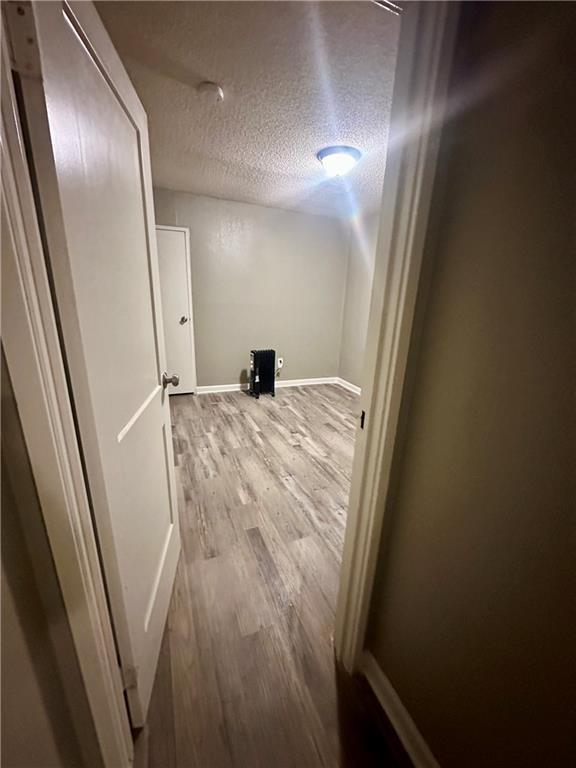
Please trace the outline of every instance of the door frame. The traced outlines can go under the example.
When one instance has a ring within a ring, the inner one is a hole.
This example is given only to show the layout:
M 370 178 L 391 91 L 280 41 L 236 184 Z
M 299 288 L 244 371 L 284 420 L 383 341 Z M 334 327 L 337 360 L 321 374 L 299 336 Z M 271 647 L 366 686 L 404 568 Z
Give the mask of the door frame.
M 6 35 L 2 36 L 1 110 L 2 118 L 2 190 L 15 251 L 15 260 L 4 260 L 2 267 L 3 293 L 7 297 L 2 306 L 2 342 L 47 534 L 104 764 L 108 768 L 127 768 L 132 764 L 134 751 L 123 687 L 78 442 L 35 202 L 18 107 L 11 77 L 12 69 L 23 72 L 22 77 L 37 77 L 35 45 L 27 44 L 26 58 L 18 60 L 19 43 L 34 35 L 30 3 L 4 7 L 13 52 L 16 58 L 11 64 L 7 48 Z M 16 7 L 23 7 L 25 13 L 12 20 Z
M 158 230 L 182 232 L 185 238 L 186 262 L 188 293 L 188 309 L 193 365 L 193 380 L 194 384 L 191 392 L 182 392 L 182 394 L 197 394 L 197 378 L 196 353 L 193 308 L 192 264 L 191 260 L 190 237 L 189 227 L 173 226 L 156 224 L 155 228 Z M 169 395 L 176 395 L 180 392 L 174 391 Z
M 415 2 L 405 4 L 402 11 L 385 176 L 384 181 L 359 411 L 366 414 L 365 429 L 357 428 L 348 515 L 336 612 L 334 641 L 336 658 L 351 674 L 360 668 L 388 491 L 417 296 L 441 131 L 445 120 L 451 115 L 447 95 L 459 8 L 459 2 Z

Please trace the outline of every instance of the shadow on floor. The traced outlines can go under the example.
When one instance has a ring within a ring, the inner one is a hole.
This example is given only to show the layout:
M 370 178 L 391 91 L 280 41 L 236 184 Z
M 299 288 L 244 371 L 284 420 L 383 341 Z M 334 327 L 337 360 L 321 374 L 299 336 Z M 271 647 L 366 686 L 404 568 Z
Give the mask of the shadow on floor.
M 330 768 L 414 768 L 411 762 L 366 680 L 360 676 L 351 677 L 335 663 L 338 728 L 340 751 L 338 763 Z M 169 656 L 164 641 L 156 684 L 155 706 L 151 708 L 148 722 L 144 729 L 135 732 L 135 759 L 134 768 L 192 768 L 192 764 L 179 765 L 176 759 L 174 739 L 174 716 L 168 682 L 171 674 Z M 321 765 L 307 765 L 302 768 L 321 768 Z M 262 768 L 259 766 L 246 766 L 246 768 Z
M 392 727 L 381 708 L 367 681 L 361 676 L 350 676 L 336 664 L 335 674 L 336 678 L 340 746 L 341 750 L 339 768 L 414 768 Z

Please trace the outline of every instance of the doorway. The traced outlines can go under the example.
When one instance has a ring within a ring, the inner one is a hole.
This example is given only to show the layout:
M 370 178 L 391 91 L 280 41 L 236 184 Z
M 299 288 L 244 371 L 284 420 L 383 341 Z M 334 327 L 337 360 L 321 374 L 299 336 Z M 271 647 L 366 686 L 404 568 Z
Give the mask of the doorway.
M 166 366 L 168 371 L 173 372 L 178 371 L 178 394 L 195 394 L 197 385 L 194 329 L 192 279 L 189 229 L 185 228 L 163 226 L 156 224 L 156 231 L 163 324 L 166 352 Z
M 333 634 L 356 431 L 359 425 L 363 354 L 368 322 L 399 18 L 374 4 L 293 4 L 181 3 L 168 6 L 97 6 L 144 103 L 150 127 L 156 221 L 161 233 L 187 229 L 190 242 L 190 274 L 198 388 L 194 396 L 181 386 L 169 386 L 183 547 L 162 653 L 157 696 L 152 694 L 151 709 L 175 711 L 174 730 L 149 728 L 138 737 L 150 752 L 172 746 L 177 764 L 189 753 L 202 765 L 275 763 L 280 752 L 299 764 L 336 763 L 339 758 L 338 692 L 333 662 Z M 275 350 L 275 397 L 248 398 L 250 350 Z M 331 145 L 355 146 L 363 156 L 347 176 L 330 178 L 317 154 Z M 183 313 L 162 289 L 164 323 L 175 322 Z M 266 62 L 267 82 L 254 92 L 254 72 Z M 170 359 L 170 339 L 167 334 L 168 375 L 183 373 Z M 160 281 L 162 286 L 162 241 L 159 237 Z M 154 40 L 153 50 L 141 44 L 142 38 Z M 267 723 L 268 737 L 259 731 L 260 723 Z
M 322 724 L 318 710 L 323 708 L 320 695 L 325 683 L 310 649 L 314 644 L 314 627 L 323 622 L 322 610 L 309 597 L 308 588 L 322 592 L 321 585 L 327 569 L 313 557 L 308 562 L 310 567 L 299 567 L 298 572 L 299 584 L 296 576 L 285 578 L 281 576 L 270 545 L 255 519 L 265 528 L 259 514 L 252 518 L 250 490 L 259 485 L 255 479 L 257 472 L 251 464 L 248 446 L 242 444 L 240 435 L 251 434 L 246 429 L 246 422 L 253 433 L 249 438 L 261 448 L 267 470 L 274 464 L 274 451 L 279 452 L 279 435 L 294 451 L 294 455 L 302 454 L 303 444 L 311 456 L 309 469 L 301 476 L 312 484 L 307 488 L 303 487 L 304 483 L 294 481 L 295 473 L 287 472 L 285 467 L 273 475 L 271 482 L 283 478 L 287 479 L 288 489 L 301 511 L 310 514 L 319 506 L 314 503 L 314 495 L 327 491 L 318 480 L 318 465 L 321 458 L 332 480 L 339 478 L 335 458 L 338 446 L 346 442 L 338 434 L 338 426 L 326 419 L 326 413 L 342 420 L 342 411 L 328 395 L 351 396 L 350 388 L 342 387 L 338 375 L 320 377 L 330 381 L 316 382 L 315 395 L 307 394 L 305 387 L 311 382 L 301 380 L 294 386 L 286 388 L 285 402 L 276 401 L 277 411 L 264 411 L 272 401 L 266 401 L 266 405 L 256 413 L 244 412 L 241 418 L 243 425 L 243 433 L 229 427 L 233 422 L 233 407 L 221 392 L 211 393 L 204 401 L 200 398 L 191 398 L 195 408 L 202 409 L 215 402 L 222 403 L 221 413 L 209 414 L 204 421 L 210 445 L 198 451 L 197 474 L 210 482 L 214 468 L 214 456 L 228 456 L 239 465 L 242 458 L 246 460 L 246 466 L 241 468 L 252 481 L 236 484 L 232 480 L 230 486 L 243 502 L 242 506 L 246 519 L 241 527 L 243 540 L 250 546 L 252 562 L 263 584 L 262 589 L 267 589 L 270 584 L 277 584 L 279 588 L 273 592 L 271 606 L 280 609 L 283 620 L 287 622 L 286 631 L 281 633 L 282 637 L 275 637 L 270 622 L 270 615 L 256 625 L 245 616 L 241 617 L 237 606 L 229 612 L 238 631 L 240 655 L 247 663 L 228 678 L 234 683 L 216 709 L 219 723 L 227 706 L 232 713 L 241 701 L 234 694 L 240 695 L 247 676 L 255 681 L 255 691 L 270 708 L 252 711 L 254 718 L 250 721 L 249 716 L 251 703 L 247 701 L 246 718 L 237 720 L 239 730 L 235 732 L 236 743 L 248 752 L 262 745 L 265 734 L 259 729 L 266 713 L 270 714 L 278 725 L 278 740 L 275 745 L 269 744 L 270 749 L 290 753 L 290 742 L 286 733 L 285 724 L 295 725 L 294 710 L 284 708 L 285 698 L 280 692 L 279 685 L 284 684 L 284 692 L 290 695 L 300 684 L 308 704 L 303 708 L 299 707 L 300 716 L 306 715 L 305 729 L 299 740 L 321 760 L 339 748 L 338 733 L 338 718 L 333 711 L 326 715 L 331 720 Z M 266 669 L 280 650 L 284 651 L 298 674 L 294 677 L 278 677 L 275 668 L 268 680 L 266 675 L 260 676 L 260 669 Z M 186 467 L 187 442 L 194 433 L 194 426 L 183 435 L 176 434 L 177 458 L 177 467 L 190 475 L 194 473 L 189 463 Z M 182 583 L 184 592 L 176 590 L 173 602 L 190 597 L 187 593 L 193 586 L 194 563 L 188 557 L 182 557 L 179 566 L 185 570 L 185 577 Z M 206 623 L 210 632 L 225 643 L 226 632 L 222 630 L 217 616 L 207 617 Z M 203 567 L 215 567 L 219 556 L 216 546 L 209 546 L 203 553 Z M 210 676 L 209 684 L 213 686 L 215 693 L 219 695 L 224 679 L 221 674 L 225 667 L 214 669 Z M 296 542 L 297 559 L 306 552 L 297 552 L 307 546 L 313 551 L 313 542 L 305 542 L 306 536 L 290 538 L 288 543 Z M 326 651 L 320 664 L 320 669 L 331 656 L 330 637 L 323 628 L 321 633 Z M 281 502 L 271 505 L 271 513 L 277 512 L 279 526 L 286 524 L 290 528 L 290 517 L 281 515 Z M 181 509 L 191 502 L 191 492 L 181 483 L 179 492 Z M 210 643 L 208 649 L 198 655 L 184 659 L 185 666 L 189 670 L 210 652 Z M 183 636 L 190 637 L 190 632 L 194 633 L 202 623 L 195 622 L 188 626 L 182 621 Z M 232 594 L 238 575 L 244 579 L 248 573 L 241 567 L 239 573 L 231 572 L 233 578 L 227 588 Z M 307 587 L 298 593 L 300 600 L 297 607 L 289 589 L 294 586 Z M 286 419 L 299 416 L 302 423 L 300 429 L 292 430 Z M 265 426 L 264 422 L 259 423 L 257 417 L 262 419 L 267 415 L 271 417 L 277 432 Z M 258 738 L 242 746 L 242 740 L 253 728 Z M 228 740 L 235 724 L 230 721 L 220 734 Z M 225 515 L 230 517 L 230 499 L 224 492 L 223 505 Z M 313 411 L 316 406 L 321 415 L 324 432 L 316 424 Z M 323 493 L 329 499 L 330 513 L 338 513 L 337 505 L 329 494 Z M 269 435 L 273 450 L 265 451 L 264 436 Z M 185 716 L 180 722 L 181 732 L 185 734 L 189 719 Z M 213 438 L 216 431 L 224 433 L 224 440 L 220 444 Z M 176 433 L 180 423 L 189 422 L 191 417 L 185 413 L 180 421 L 176 421 Z M 208 585 L 205 590 L 205 598 L 209 601 L 215 598 Z M 229 532 L 222 526 L 223 540 L 229 544 Z M 210 418 L 219 423 L 216 429 L 211 429 L 207 423 Z M 266 479 L 260 483 L 260 490 L 269 490 Z M 324 452 L 318 452 L 318 443 L 325 443 Z M 280 563 L 284 556 L 281 551 L 275 556 Z M 278 418 L 278 410 L 284 408 L 283 419 Z M 177 618 L 167 628 L 171 629 L 179 623 Z M 325 739 L 324 745 L 319 747 L 317 738 Z M 235 515 L 232 524 L 239 522 L 239 515 Z M 190 538 L 196 546 L 199 536 Z M 169 678 L 174 681 L 175 673 L 171 670 Z M 209 482 L 206 487 L 216 495 Z M 334 530 L 328 522 L 328 530 L 330 534 Z M 275 534 L 269 534 L 272 545 Z M 297 757 L 302 758 L 303 753 L 297 751 Z M 324 541 L 316 542 L 317 546 L 324 545 Z M 257 626 L 256 631 L 246 631 L 246 626 L 253 630 Z M 247 397 L 238 392 L 235 397 Z M 294 529 L 287 536 L 294 537 Z M 189 644 L 182 649 L 185 654 Z M 357 414 L 350 413 L 351 420 Z M 334 706 L 338 698 L 332 698 Z M 182 530 L 185 537 L 186 524 Z M 241 389 L 241 380 L 236 389 Z M 254 662 L 252 668 L 247 661 Z M 177 715 L 173 721 L 178 724 Z M 333 627 L 333 608 L 331 622 Z M 335 683 L 331 682 L 333 692 Z M 189 686 L 188 695 L 192 692 Z M 128 678 L 126 684 L 131 685 Z

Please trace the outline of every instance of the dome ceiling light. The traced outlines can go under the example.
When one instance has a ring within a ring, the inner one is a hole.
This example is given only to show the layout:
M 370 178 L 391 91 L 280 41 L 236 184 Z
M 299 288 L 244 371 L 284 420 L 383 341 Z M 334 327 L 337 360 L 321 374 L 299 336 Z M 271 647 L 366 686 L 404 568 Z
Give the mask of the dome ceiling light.
M 342 145 L 335 145 L 323 148 L 317 153 L 317 157 L 324 169 L 328 177 L 338 177 L 347 174 L 357 163 L 361 157 L 361 152 L 357 149 L 353 147 Z

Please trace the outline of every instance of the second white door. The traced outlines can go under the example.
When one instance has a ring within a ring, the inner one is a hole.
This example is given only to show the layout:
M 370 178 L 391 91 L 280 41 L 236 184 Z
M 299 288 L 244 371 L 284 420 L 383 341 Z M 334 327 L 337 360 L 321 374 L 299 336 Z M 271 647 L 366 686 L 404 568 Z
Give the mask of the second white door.
M 192 280 L 188 229 L 179 227 L 156 226 L 163 316 L 167 364 L 168 370 L 178 372 L 180 376 L 180 384 L 171 394 L 195 393 L 197 384 L 192 306 Z

